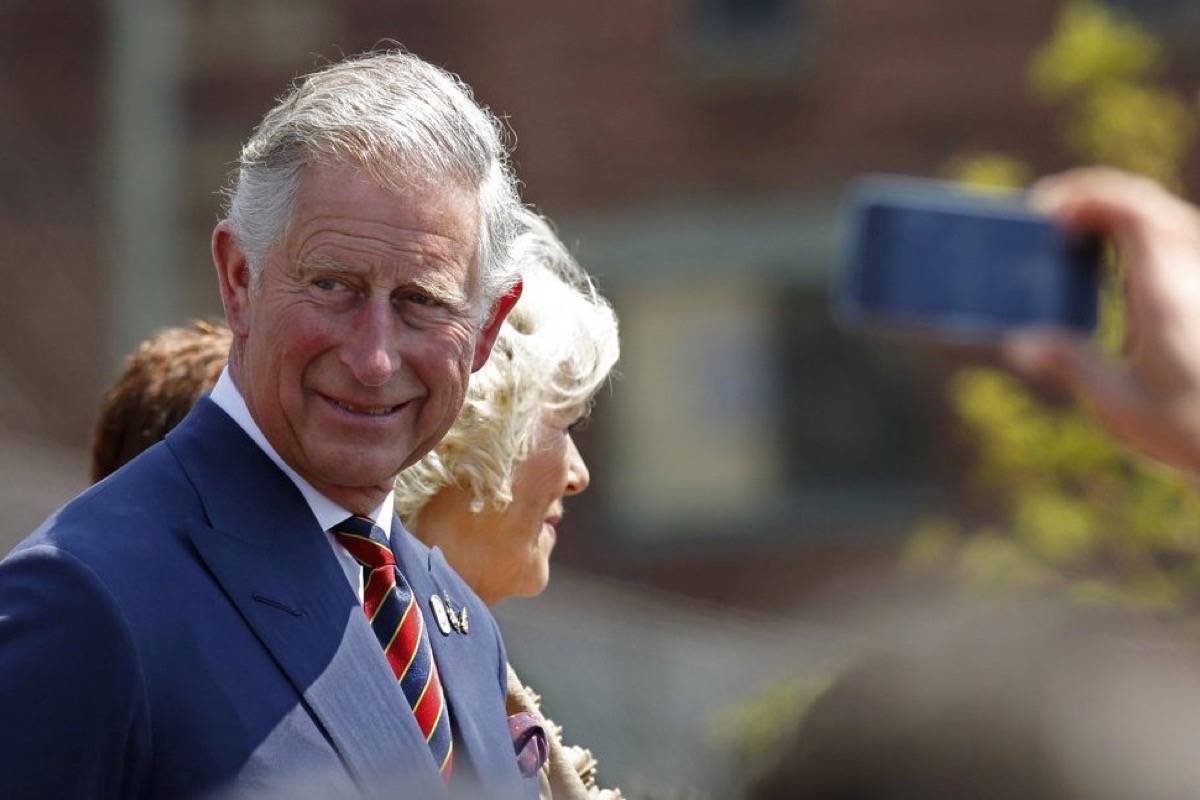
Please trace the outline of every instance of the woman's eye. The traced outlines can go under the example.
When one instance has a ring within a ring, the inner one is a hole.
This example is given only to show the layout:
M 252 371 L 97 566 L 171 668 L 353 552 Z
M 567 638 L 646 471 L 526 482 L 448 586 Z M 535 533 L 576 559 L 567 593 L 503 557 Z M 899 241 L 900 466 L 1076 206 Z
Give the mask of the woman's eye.
M 588 417 L 584 416 L 578 418 L 568 425 L 566 429 L 567 433 L 574 434 L 585 429 L 588 424 Z

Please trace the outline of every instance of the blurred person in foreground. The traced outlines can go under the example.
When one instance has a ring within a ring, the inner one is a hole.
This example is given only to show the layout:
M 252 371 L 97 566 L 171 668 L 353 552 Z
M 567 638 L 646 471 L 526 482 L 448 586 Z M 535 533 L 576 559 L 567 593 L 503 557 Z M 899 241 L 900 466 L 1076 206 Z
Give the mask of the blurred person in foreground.
M 227 325 L 197 321 L 186 327 L 166 329 L 142 343 L 127 359 L 121 375 L 105 396 L 93 435 L 91 469 L 92 482 L 100 481 L 162 438 L 185 418 L 199 399 L 213 388 L 226 364 L 232 337 Z
M 1200 796 L 1200 764 L 1194 757 L 1195 742 L 1200 740 L 1200 651 L 1128 619 L 1073 610 L 1047 600 L 1027 598 L 970 605 L 939 602 L 933 608 L 876 610 L 867 630 L 878 649 L 848 670 L 809 709 L 798 729 L 782 743 L 771 767 L 746 793 L 746 800 L 1110 800 L 1168 800 Z
M 486 604 L 539 594 L 549 581 L 549 562 L 564 511 L 563 499 L 587 489 L 589 473 L 571 434 L 586 419 L 592 399 L 618 358 L 618 330 L 614 312 L 542 218 L 530 213 L 525 231 L 512 248 L 523 279 L 523 294 L 502 326 L 488 363 L 472 376 L 463 410 L 449 432 L 431 452 L 396 478 L 396 510 L 407 528 L 428 545 L 439 549 Z M 525 715 L 545 733 L 548 757 L 538 773 L 542 797 L 558 800 L 619 800 L 621 792 L 596 788 L 594 759 L 587 749 L 562 745 L 560 728 L 542 718 L 538 698 L 508 666 L 508 710 L 515 720 Z M 470 624 L 452 618 L 451 624 Z
M 301 785 L 309 796 L 395 796 L 435 798 L 474 789 L 488 797 L 536 797 L 537 782 L 520 776 L 505 718 L 506 657 L 491 613 L 442 559 L 393 522 L 392 481 L 436 444 L 459 413 L 470 373 L 482 366 L 521 285 L 507 253 L 519 226 L 520 206 L 497 122 L 455 77 L 404 52 L 390 52 L 334 64 L 303 79 L 266 115 L 243 149 L 227 215 L 213 230 L 212 253 L 232 342 L 228 365 L 212 392 L 162 441 L 58 511 L 0 564 L 0 797 L 104 797 L 285 796 Z M 453 598 L 456 613 L 470 613 L 471 631 L 444 636 L 432 623 L 433 598 Z
M 1200 211 L 1148 179 L 1106 168 L 1086 168 L 1047 178 L 1034 187 L 1033 201 L 1068 227 L 1099 232 L 1112 240 L 1123 272 L 1127 335 L 1125 363 L 1115 363 L 1082 337 L 1052 330 L 1034 330 L 1013 334 L 1004 346 L 1009 363 L 1026 377 L 1064 387 L 1083 400 L 1105 427 L 1129 446 L 1175 467 L 1192 472 L 1200 471 Z

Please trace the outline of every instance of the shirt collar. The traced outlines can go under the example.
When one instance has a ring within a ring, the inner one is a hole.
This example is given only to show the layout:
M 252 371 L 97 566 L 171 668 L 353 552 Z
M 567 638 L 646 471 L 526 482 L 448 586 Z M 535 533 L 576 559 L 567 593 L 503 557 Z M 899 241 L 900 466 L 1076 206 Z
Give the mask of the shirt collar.
M 243 396 L 225 367 L 210 395 L 210 399 L 229 415 L 233 420 L 298 488 L 322 529 L 327 531 L 350 516 L 350 512 L 318 491 L 283 460 L 267 439 L 253 418 Z M 394 492 L 389 492 L 371 516 L 379 528 L 390 538 Z

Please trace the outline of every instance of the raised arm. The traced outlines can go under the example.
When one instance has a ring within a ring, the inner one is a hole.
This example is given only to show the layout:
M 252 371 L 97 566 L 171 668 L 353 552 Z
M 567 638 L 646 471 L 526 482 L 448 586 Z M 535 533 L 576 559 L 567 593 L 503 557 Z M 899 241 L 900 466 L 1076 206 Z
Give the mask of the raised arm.
M 1059 331 L 1031 330 L 1012 335 L 1004 344 L 1009 363 L 1028 378 L 1065 387 L 1086 404 L 1107 429 L 1131 447 L 1177 468 L 1200 472 L 1200 212 L 1158 184 L 1141 177 L 1106 168 L 1086 168 L 1043 179 L 1034 189 L 1034 201 L 1068 227 L 1102 232 L 1114 243 L 1125 281 L 1123 295 L 1128 332 L 1124 357 L 1118 362 L 1103 355 L 1089 341 Z

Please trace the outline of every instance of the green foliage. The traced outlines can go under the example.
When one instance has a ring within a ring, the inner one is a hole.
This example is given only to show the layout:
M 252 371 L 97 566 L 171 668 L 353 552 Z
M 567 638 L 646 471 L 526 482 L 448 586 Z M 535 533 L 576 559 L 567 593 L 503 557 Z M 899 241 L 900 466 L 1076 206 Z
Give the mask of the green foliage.
M 1034 56 L 1028 79 L 1034 95 L 1063 104 L 1065 140 L 1083 162 L 1108 164 L 1146 175 L 1172 184 L 1197 130 L 1193 112 L 1182 98 L 1147 83 L 1166 61 L 1160 45 L 1150 33 L 1090 0 L 1078 0 L 1064 6 L 1054 37 Z
M 951 159 L 943 173 L 950 178 L 980 189 L 996 189 L 1005 190 L 1027 184 L 1033 177 L 1032 171 L 1024 162 L 1001 153 L 975 153 Z
M 952 404 L 976 456 L 970 483 L 1001 509 L 1000 521 L 980 530 L 969 530 L 944 516 L 923 521 L 911 534 L 905 562 L 914 569 L 951 564 L 967 586 L 990 587 L 1037 584 L 1060 587 L 1067 596 L 1083 603 L 1115 604 L 1158 611 L 1200 610 L 1200 501 L 1185 478 L 1139 458 L 1106 435 L 1081 409 L 1044 403 L 1011 375 L 987 369 L 971 369 L 958 374 L 950 386 Z M 1029 79 L 1035 95 L 1059 103 L 1066 143 L 1085 163 L 1106 163 L 1174 184 L 1197 130 L 1193 110 L 1177 95 L 1147 83 L 1164 57 L 1152 35 L 1092 2 L 1072 2 L 1064 8 L 1055 34 L 1033 59 Z M 1026 178 L 1019 161 L 993 153 L 951 160 L 949 174 L 969 184 L 1020 186 Z M 1104 352 L 1118 354 L 1124 331 L 1117 277 L 1104 290 L 1098 343 Z
M 951 384 L 952 400 L 965 432 L 978 451 L 972 477 L 976 488 L 999 499 L 1004 513 L 1002 522 L 968 533 L 946 518 L 930 519 L 917 528 L 908 546 L 908 564 L 921 567 L 952 562 L 966 583 L 978 587 L 1037 584 L 1061 587 L 1068 595 L 1087 602 L 1115 602 L 1158 611 L 1179 607 L 1187 600 L 1200 566 L 1200 502 L 1183 477 L 1137 458 L 1102 432 L 1084 412 L 1040 403 L 1017 379 L 995 370 L 975 369 L 961 372 Z
M 1081 98 L 1067 131 L 1067 139 L 1074 149 L 1094 162 L 1107 164 L 1144 174 L 1166 183 L 1174 183 L 1181 164 L 1196 133 L 1196 124 L 1191 110 L 1183 100 L 1174 94 L 1160 89 L 1123 83 L 1100 85 Z
M 834 672 L 826 674 L 804 675 L 771 684 L 748 703 L 731 705 L 713 713 L 708 722 L 710 740 L 719 748 L 733 752 L 744 773 L 750 775 L 759 772 L 773 756 L 778 743 L 794 730 L 815 699 L 832 684 Z
M 1031 85 L 1035 95 L 1050 100 L 1069 99 L 1098 86 L 1119 82 L 1137 82 L 1150 77 L 1163 60 L 1160 46 L 1153 36 L 1135 24 L 1118 18 L 1101 5 L 1093 2 L 1071 2 L 1064 7 L 1054 37 L 1034 57 L 1031 67 Z

